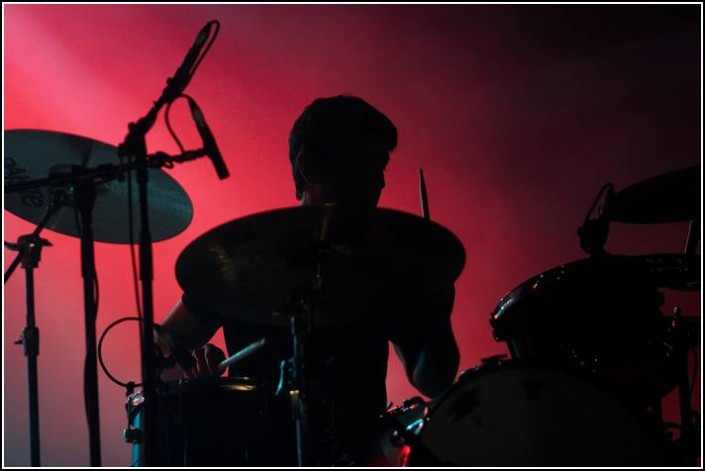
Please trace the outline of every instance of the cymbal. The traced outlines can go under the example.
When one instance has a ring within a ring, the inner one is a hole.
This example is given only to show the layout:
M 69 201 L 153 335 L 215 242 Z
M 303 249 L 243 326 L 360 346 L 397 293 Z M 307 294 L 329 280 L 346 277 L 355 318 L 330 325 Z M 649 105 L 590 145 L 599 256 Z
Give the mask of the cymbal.
M 93 168 L 106 164 L 118 164 L 118 155 L 116 147 L 91 139 L 75 135 L 50 131 L 32 130 L 11 130 L 4 133 L 4 185 L 47 178 L 53 170 L 70 166 Z M 180 233 L 190 224 L 192 217 L 192 206 L 188 196 L 178 183 L 162 170 L 149 168 L 148 173 L 149 182 L 148 189 L 149 211 L 152 239 L 156 242 L 170 238 Z M 113 243 L 129 243 L 128 218 L 128 199 L 127 180 L 114 180 L 97 184 L 93 219 L 94 241 Z M 5 194 L 5 209 L 19 217 L 35 224 L 39 223 L 45 214 L 51 199 L 49 188 L 43 187 L 24 191 Z M 59 233 L 79 237 L 73 206 L 65 206 L 58 210 L 46 227 Z M 139 212 L 138 189 L 135 175 L 132 171 L 132 206 L 134 221 L 134 240 L 139 242 Z
M 651 178 L 632 185 L 616 193 L 610 201 L 610 219 L 620 222 L 644 224 L 667 223 L 694 220 L 700 218 L 701 166 L 688 167 Z
M 410 214 L 390 209 L 364 209 L 332 205 L 323 205 L 280 209 L 252 215 L 226 223 L 204 234 L 187 246 L 178 258 L 176 266 L 177 279 L 190 301 L 222 316 L 256 324 L 276 326 L 288 326 L 287 304 L 292 297 L 314 294 L 314 326 L 345 325 L 376 314 L 380 309 L 380 300 L 392 290 L 392 285 L 401 286 L 410 280 L 443 280 L 451 284 L 460 275 L 465 263 L 465 253 L 462 243 L 448 230 L 437 224 Z M 316 278 L 320 289 L 317 293 L 313 288 Z

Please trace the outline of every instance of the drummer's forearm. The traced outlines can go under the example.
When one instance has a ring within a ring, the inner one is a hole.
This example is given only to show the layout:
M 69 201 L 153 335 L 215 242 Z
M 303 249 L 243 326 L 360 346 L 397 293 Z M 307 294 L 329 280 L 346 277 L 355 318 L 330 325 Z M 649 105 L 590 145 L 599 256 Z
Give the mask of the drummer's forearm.
M 398 339 L 394 343 L 395 348 L 404 366 L 408 378 L 414 387 L 426 396 L 435 397 L 447 388 L 452 385 L 458 370 L 459 362 L 459 351 L 451 328 L 450 319 L 446 317 L 435 317 L 422 327 L 417 329 L 415 333 Z
M 429 397 L 436 397 L 453 384 L 459 365 L 459 351 L 452 332 L 449 328 L 426 337 L 425 342 L 420 351 L 415 363 L 411 379 L 412 383 L 425 395 Z

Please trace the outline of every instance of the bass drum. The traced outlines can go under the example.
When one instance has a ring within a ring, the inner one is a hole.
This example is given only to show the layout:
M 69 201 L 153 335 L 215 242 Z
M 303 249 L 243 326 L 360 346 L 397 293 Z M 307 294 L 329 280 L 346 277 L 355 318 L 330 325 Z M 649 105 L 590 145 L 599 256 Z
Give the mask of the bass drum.
M 666 446 L 659 439 L 658 429 L 647 426 L 645 419 L 628 409 L 599 387 L 576 376 L 546 367 L 524 365 L 514 360 L 506 363 L 486 365 L 463 373 L 456 384 L 430 406 L 422 425 L 412 440 L 406 439 L 411 451 L 399 465 L 414 466 L 454 466 L 483 467 L 496 466 L 579 467 L 660 466 L 667 465 Z

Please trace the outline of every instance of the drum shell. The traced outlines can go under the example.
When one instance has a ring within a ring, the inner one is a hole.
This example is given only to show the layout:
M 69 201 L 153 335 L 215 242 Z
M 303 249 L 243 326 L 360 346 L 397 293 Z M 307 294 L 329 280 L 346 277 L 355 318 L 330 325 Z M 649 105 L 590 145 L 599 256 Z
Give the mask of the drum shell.
M 603 388 L 570 371 L 526 361 L 511 360 L 489 364 L 464 372 L 452 387 L 431 404 L 406 457 L 406 466 L 460 466 L 473 467 L 508 466 L 567 467 L 584 466 L 666 466 L 673 463 L 671 444 L 665 441 L 660 425 L 639 410 L 624 404 Z
M 262 385 L 246 378 L 222 378 L 188 381 L 168 384 L 157 391 L 156 419 L 157 423 L 156 442 L 152 451 L 155 457 L 155 464 L 159 466 L 247 466 L 251 460 L 249 456 L 264 446 L 266 439 L 258 434 L 270 403 Z M 127 402 L 128 418 L 131 428 L 141 430 L 145 397 L 141 391 L 131 395 Z M 132 447 L 132 466 L 144 466 L 144 444 L 139 439 Z
M 596 380 L 612 388 L 614 392 L 646 405 L 664 396 L 676 386 L 674 362 L 668 331 L 668 323 L 660 308 L 664 295 L 657 289 L 653 276 L 638 263 L 627 257 L 608 257 L 604 259 L 589 259 L 570 263 L 543 273 L 523 283 L 503 297 L 491 318 L 495 339 L 506 342 L 513 359 L 534 359 L 587 371 L 595 375 Z

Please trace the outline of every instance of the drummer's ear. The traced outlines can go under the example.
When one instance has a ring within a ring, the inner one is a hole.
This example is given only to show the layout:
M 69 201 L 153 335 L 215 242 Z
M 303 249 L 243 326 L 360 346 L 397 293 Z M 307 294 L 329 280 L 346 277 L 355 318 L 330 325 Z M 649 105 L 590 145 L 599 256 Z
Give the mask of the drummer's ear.
M 310 155 L 303 146 L 301 147 L 294 161 L 294 171 L 299 174 L 304 183 L 304 187 L 313 182 L 316 181 L 314 169 L 312 168 Z M 297 191 L 297 198 L 301 199 L 301 192 Z
M 326 193 L 322 182 L 321 173 L 313 161 L 313 157 L 303 146 L 298 153 L 294 163 L 294 168 L 299 174 L 303 183 L 301 192 L 297 189 L 296 195 L 302 205 L 315 204 L 321 204 L 326 201 Z

